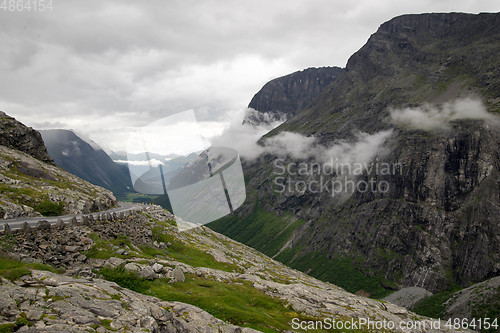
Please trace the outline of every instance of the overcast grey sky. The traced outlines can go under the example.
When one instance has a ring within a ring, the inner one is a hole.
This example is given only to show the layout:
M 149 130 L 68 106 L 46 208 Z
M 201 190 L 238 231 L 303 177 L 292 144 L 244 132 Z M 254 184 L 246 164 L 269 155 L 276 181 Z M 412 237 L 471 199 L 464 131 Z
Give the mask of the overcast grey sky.
M 193 109 L 208 135 L 219 132 L 232 121 L 240 121 L 245 108 L 254 94 L 270 79 L 309 67 L 330 66 L 345 66 L 349 56 L 360 48 L 382 23 L 398 15 L 412 13 L 460 11 L 473 13 L 500 11 L 498 0 L 474 1 L 470 0 L 378 1 L 338 1 L 316 0 L 280 1 L 260 0 L 244 1 L 214 0 L 144 1 L 52 0 L 53 11 L 12 13 L 0 9 L 0 110 L 37 129 L 60 128 L 73 129 L 86 134 L 103 146 L 116 150 L 122 149 L 126 134 L 133 129 L 173 113 Z

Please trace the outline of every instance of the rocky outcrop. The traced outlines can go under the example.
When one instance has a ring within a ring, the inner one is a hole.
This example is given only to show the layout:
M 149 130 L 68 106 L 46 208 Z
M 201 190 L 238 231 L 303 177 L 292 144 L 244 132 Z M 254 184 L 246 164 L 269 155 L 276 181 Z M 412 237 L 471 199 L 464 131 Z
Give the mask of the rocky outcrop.
M 28 127 L 17 121 L 0 110 L 0 145 L 4 146 L 24 152 L 44 162 L 53 163 L 52 159 L 47 152 L 44 142 L 39 132 L 30 127 Z
M 315 99 L 308 110 L 282 126 L 281 131 L 291 130 L 308 135 L 321 136 L 323 140 L 353 137 L 353 130 L 360 130 L 370 133 L 391 127 L 390 123 L 385 121 L 391 107 L 403 107 L 420 105 L 425 102 L 440 103 L 473 93 L 481 96 L 490 111 L 498 112 L 500 108 L 498 89 L 500 85 L 500 60 L 490 55 L 497 53 L 499 48 L 498 42 L 495 38 L 500 34 L 500 13 L 482 13 L 477 15 L 458 13 L 432 13 L 434 14 L 402 15 L 383 23 L 375 33 L 371 35 L 366 44 L 349 58 L 344 73 Z
M 474 318 L 490 318 L 490 322 L 493 322 L 495 318 L 500 322 L 500 314 L 497 312 L 500 307 L 500 275 L 454 293 L 444 304 L 444 318 L 466 318 L 470 320 Z
M 6 219 L 47 215 L 79 214 L 108 209 L 116 205 L 116 199 L 111 192 L 86 182 L 79 178 L 56 167 L 48 154 L 40 133 L 22 124 L 0 111 L 0 218 Z
M 246 114 L 244 122 L 254 125 L 258 125 L 264 122 L 269 122 L 275 120 L 284 120 L 292 118 L 293 116 L 307 108 L 314 99 L 319 95 L 322 90 L 337 79 L 343 72 L 343 68 L 333 67 L 323 67 L 321 68 L 310 68 L 277 78 L 267 83 L 252 99 L 248 107 L 250 109 Z

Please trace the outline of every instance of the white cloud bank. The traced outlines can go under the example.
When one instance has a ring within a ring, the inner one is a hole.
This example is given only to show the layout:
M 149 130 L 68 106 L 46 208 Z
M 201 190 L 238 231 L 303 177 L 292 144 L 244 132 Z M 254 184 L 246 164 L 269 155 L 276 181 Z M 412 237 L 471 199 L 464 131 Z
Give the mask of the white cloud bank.
M 333 159 L 341 163 L 353 164 L 358 163 L 368 163 L 374 160 L 376 157 L 385 153 L 384 144 L 392 134 L 392 130 L 385 130 L 373 134 L 369 134 L 362 132 L 357 133 L 354 140 L 350 142 L 343 140 L 338 140 L 329 145 L 317 144 L 317 138 L 304 136 L 300 134 L 288 132 L 283 132 L 271 138 L 265 140 L 264 151 L 279 156 L 288 156 L 298 159 L 305 159 L 312 158 L 317 161 L 323 163 L 329 162 Z
M 432 130 L 448 128 L 452 121 L 460 119 L 473 119 L 484 120 L 498 123 L 498 118 L 492 114 L 487 112 L 485 107 L 481 100 L 476 98 L 462 98 L 440 105 L 425 104 L 420 107 L 413 108 L 395 109 L 390 109 L 390 115 L 392 123 L 407 126 L 414 129 Z
M 332 158 L 343 163 L 367 163 L 371 161 L 380 154 L 384 153 L 384 144 L 392 133 L 392 129 L 371 134 L 361 132 L 357 134 L 352 142 L 341 140 L 336 141 L 329 145 L 318 144 L 318 138 L 305 136 L 301 134 L 285 131 L 264 140 L 262 145 L 257 143 L 262 136 L 280 124 L 280 121 L 273 122 L 258 126 L 254 126 L 238 122 L 234 122 L 219 136 L 212 138 L 211 142 L 212 146 L 221 146 L 230 147 L 238 151 L 241 156 L 249 160 L 253 160 L 261 154 L 268 153 L 281 157 L 289 156 L 295 159 L 303 159 L 314 158 L 316 161 L 324 163 L 329 162 Z

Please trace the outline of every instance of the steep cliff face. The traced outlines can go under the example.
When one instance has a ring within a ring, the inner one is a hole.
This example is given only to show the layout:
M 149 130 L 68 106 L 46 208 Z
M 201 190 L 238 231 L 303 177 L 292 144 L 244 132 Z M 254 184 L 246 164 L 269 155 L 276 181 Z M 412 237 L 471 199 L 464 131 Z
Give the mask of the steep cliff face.
M 0 110 L 0 145 L 15 149 L 26 153 L 42 161 L 46 162 L 53 163 L 52 159 L 48 154 L 40 133 L 33 129 L 24 125 Z
M 341 139 L 345 142 L 356 141 L 356 133 L 376 134 L 392 128 L 392 133 L 378 156 L 378 161 L 401 166 L 397 171 L 386 175 L 366 171 L 356 179 L 374 178 L 388 183 L 388 193 L 357 191 L 339 201 L 330 193 L 292 190 L 278 193 L 273 189 L 275 156 L 267 155 L 245 164 L 249 193 L 247 204 L 233 217 L 213 223 L 214 229 L 262 250 L 283 262 L 340 285 L 351 291 L 368 291 L 375 296 L 383 295 L 385 290 L 417 285 L 435 293 L 457 284 L 465 286 L 500 274 L 500 245 L 499 156 L 500 140 L 497 116 L 500 110 L 500 59 L 495 56 L 500 50 L 500 14 L 438 14 L 405 15 L 384 23 L 362 48 L 349 59 L 345 72 L 313 101 L 310 107 L 269 133 L 267 138 L 289 130 L 318 138 L 318 143 L 329 146 Z M 431 117 L 430 125 L 394 122 L 393 111 Z M 455 115 L 462 106 L 456 99 L 471 96 L 483 101 L 486 111 L 466 104 L 463 118 Z M 455 103 L 447 121 L 442 123 L 430 114 L 444 115 L 449 103 Z M 313 162 L 306 158 L 296 160 L 289 156 L 285 162 Z M 483 113 L 486 120 L 472 119 Z M 298 176 L 289 175 L 290 182 L 296 181 Z
M 336 80 L 344 70 L 337 67 L 324 67 L 322 68 L 310 68 L 277 78 L 267 83 L 252 99 L 248 107 L 256 111 L 247 113 L 244 121 L 251 124 L 256 125 L 269 120 L 290 119 L 299 112 L 307 108 L 310 104 L 320 93 L 324 88 Z

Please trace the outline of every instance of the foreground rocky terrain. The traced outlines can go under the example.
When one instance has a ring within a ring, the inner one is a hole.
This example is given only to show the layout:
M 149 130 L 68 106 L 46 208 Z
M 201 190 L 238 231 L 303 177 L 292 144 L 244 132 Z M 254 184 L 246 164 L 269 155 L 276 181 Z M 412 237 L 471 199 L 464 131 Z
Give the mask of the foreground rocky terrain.
M 80 225 L 59 225 L 51 228 L 20 231 L 0 237 L 4 260 L 20 260 L 24 268 L 6 269 L 7 264 L 2 263 L 0 273 L 5 276 L 0 287 L 1 298 L 0 314 L 4 325 L 18 325 L 25 320 L 28 327 L 50 331 L 58 329 L 110 331 L 114 329 L 129 331 L 144 329 L 154 332 L 219 332 L 252 332 L 247 328 L 239 331 L 234 325 L 250 326 L 260 331 L 291 330 L 290 323 L 293 318 L 308 320 L 328 317 L 346 321 L 352 319 L 367 318 L 397 322 L 408 320 L 427 321 L 396 305 L 351 294 L 336 286 L 313 278 L 283 265 L 248 247 L 203 227 L 184 232 L 178 231 L 172 215 L 157 206 L 145 206 L 143 211 L 111 220 L 91 221 L 85 218 Z M 47 263 L 64 275 L 32 269 Z M 145 296 L 124 288 L 131 289 L 150 296 Z

